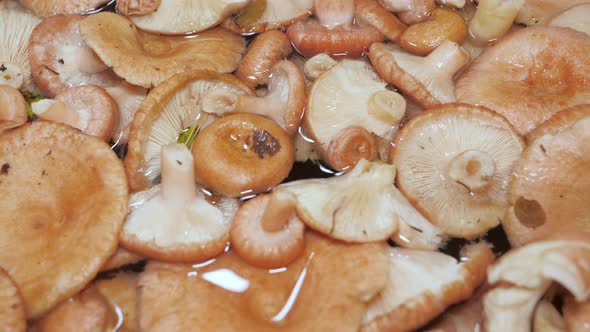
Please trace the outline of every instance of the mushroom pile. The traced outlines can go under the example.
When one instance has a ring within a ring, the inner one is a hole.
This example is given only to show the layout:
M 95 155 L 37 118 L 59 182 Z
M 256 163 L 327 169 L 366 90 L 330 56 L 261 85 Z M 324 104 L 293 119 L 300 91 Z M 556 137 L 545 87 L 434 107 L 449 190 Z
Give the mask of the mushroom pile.
M 411 331 L 448 332 L 544 331 L 590 332 L 590 1 L 577 0 L 0 0 L 0 330 L 9 332 L 304 331 L 372 332 Z

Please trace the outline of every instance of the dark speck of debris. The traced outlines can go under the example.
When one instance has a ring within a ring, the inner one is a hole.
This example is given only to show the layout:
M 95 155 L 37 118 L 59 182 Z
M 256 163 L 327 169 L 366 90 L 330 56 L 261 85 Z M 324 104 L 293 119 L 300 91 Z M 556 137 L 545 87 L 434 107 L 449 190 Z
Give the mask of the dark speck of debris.
M 58 62 L 63 65 L 65 63 L 63 59 L 58 59 Z
M 3 72 L 7 70 L 7 67 L 3 64 L 1 64 L 0 67 L 0 72 Z
M 420 148 L 424 150 L 426 148 L 423 146 L 419 146 Z
M 10 167 L 10 164 L 6 163 L 5 163 L 1 166 L 0 171 L 0 175 L 7 175 L 9 171 Z
M 424 231 L 416 227 L 412 226 L 410 226 L 411 228 L 420 233 L 424 233 L 422 232 Z
M 546 153 L 546 149 L 545 148 L 541 143 L 540 147 L 543 153 Z
M 43 65 L 44 68 L 49 71 L 57 75 L 60 75 L 60 73 L 48 67 L 47 65 Z
M 362 230 L 363 235 L 367 235 L 367 231 L 366 230 Z
M 45 169 L 44 171 L 43 169 L 42 174 L 43 176 L 47 174 Z
M 267 155 L 270 157 L 274 156 L 281 148 L 280 144 L 278 139 L 273 136 L 265 130 L 263 131 L 254 130 L 252 137 L 252 142 L 251 146 L 255 153 L 262 159 Z
M 52 150 L 49 150 L 47 154 L 46 155 L 46 156 L 50 156 L 52 154 Z
M 564 195 L 562 194 L 559 195 L 560 198 L 564 198 Z
M 41 184 L 41 182 L 37 182 L 37 185 L 40 186 Z
M 182 162 L 178 160 L 175 161 L 179 164 L 177 165 L 182 165 Z

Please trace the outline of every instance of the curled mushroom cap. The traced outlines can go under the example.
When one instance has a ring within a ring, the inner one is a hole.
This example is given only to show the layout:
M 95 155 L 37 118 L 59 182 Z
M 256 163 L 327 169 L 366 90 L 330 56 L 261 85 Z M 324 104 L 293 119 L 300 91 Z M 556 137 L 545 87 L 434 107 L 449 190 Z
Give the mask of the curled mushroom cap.
M 518 160 L 525 146 L 522 139 L 504 118 L 487 109 L 464 104 L 445 104 L 422 113 L 411 120 L 399 131 L 394 141 L 395 147 L 392 153 L 392 159 L 398 170 L 397 180 L 399 188 L 418 209 L 433 223 L 439 226 L 450 236 L 472 239 L 478 237 L 499 224 L 508 206 L 508 187 L 514 165 Z
M 429 18 L 436 5 L 434 0 L 379 0 L 380 3 L 387 9 L 397 14 L 397 15 L 405 24 L 413 24 L 425 21 Z
M 573 331 L 586 332 L 590 331 L 590 299 L 583 302 L 578 302 L 571 296 L 567 296 L 564 302 L 563 312 L 564 316 L 565 323 L 569 331 Z
M 26 332 L 27 326 L 24 305 L 21 295 L 17 286 L 4 269 L 0 269 L 0 324 L 4 332 Z
M 97 137 L 107 142 L 112 137 L 118 121 L 118 108 L 115 101 L 104 89 L 95 86 L 85 85 L 71 88 L 59 94 L 52 100 L 42 100 L 31 104 L 32 110 L 38 118 L 45 120 L 58 122 L 67 124 L 75 128 L 79 129 L 86 134 Z
M 255 33 L 260 33 L 265 31 L 274 29 L 283 30 L 294 22 L 306 19 L 311 13 L 314 0 L 292 0 L 288 1 L 280 0 L 251 0 L 247 6 L 225 21 L 223 25 L 227 28 L 235 32 L 248 34 Z
M 17 89 L 7 85 L 0 85 L 0 134 L 5 130 L 21 126 L 27 122 L 27 107 L 25 99 Z
M 566 10 L 555 17 L 549 21 L 548 25 L 553 26 L 568 27 L 576 30 L 590 35 L 590 21 L 586 18 L 590 17 L 590 3 L 584 3 L 572 7 Z
M 512 245 L 519 246 L 540 237 L 549 236 L 561 231 L 590 231 L 590 219 L 587 198 L 590 194 L 590 179 L 584 175 L 590 168 L 590 113 L 577 120 L 571 121 L 569 126 L 557 132 L 550 131 L 534 140 L 524 151 L 522 157 L 516 164 L 513 171 L 514 175 L 510 185 L 509 198 L 510 206 L 503 222 L 504 228 Z M 568 114 L 568 109 L 556 114 L 560 118 Z M 547 123 L 548 128 L 554 123 L 551 118 Z M 545 124 L 538 127 L 541 131 Z
M 363 320 L 362 332 L 376 331 L 410 331 L 415 330 L 425 325 L 444 311 L 449 306 L 469 298 L 477 287 L 485 280 L 487 267 L 494 261 L 494 255 L 489 245 L 485 243 L 479 243 L 463 248 L 460 261 L 439 252 L 398 248 L 389 248 L 389 278 L 386 287 L 372 300 Z
M 184 265 L 175 265 L 150 262 L 140 277 L 139 317 L 141 331 L 151 332 L 160 331 L 187 331 L 196 329 L 202 331 L 277 331 L 330 331 L 354 332 L 358 330 L 368 302 L 385 284 L 387 276 L 387 252 L 385 243 L 353 245 L 331 240 L 308 231 L 305 237 L 306 249 L 302 256 L 284 269 L 270 270 L 252 267 L 244 262 L 232 251 L 221 256 L 210 264 Z
M 79 14 L 91 11 L 109 2 L 109 0 L 71 0 L 67 1 L 61 0 L 19 0 L 20 4 L 34 13 L 37 17 L 48 17 L 53 15 L 68 14 Z
M 395 85 L 407 96 L 426 109 L 442 103 L 447 103 L 455 101 L 453 75 L 463 67 L 469 60 L 469 54 L 455 42 L 445 40 L 425 58 L 409 54 L 396 45 L 376 43 L 369 48 L 369 57 L 376 70 L 385 81 Z
M 495 40 L 508 32 L 525 1 L 526 0 L 481 0 L 478 4 L 477 9 L 473 17 L 469 23 L 469 31 L 472 37 L 477 41 L 486 43 Z
M 266 191 L 279 183 L 286 178 L 292 167 L 294 160 L 294 149 L 290 137 L 274 122 L 261 116 L 248 114 L 237 114 L 223 117 L 214 122 L 200 133 L 192 148 L 194 159 L 194 167 L 197 182 L 215 193 L 231 197 L 246 196 Z
M 108 271 L 117 269 L 127 265 L 137 263 L 145 259 L 144 257 L 138 254 L 129 251 L 119 246 L 116 251 L 105 263 L 101 268 L 101 272 L 104 271 Z
M 237 68 L 245 47 L 244 41 L 241 37 L 222 29 L 212 29 L 189 38 L 157 35 L 140 31 L 125 17 L 109 12 L 103 12 L 86 17 L 80 24 L 80 31 L 85 41 L 108 66 L 113 68 L 115 73 L 130 83 L 148 88 L 157 85 L 166 79 L 177 73 L 189 71 L 193 69 L 208 69 L 223 72 L 231 72 Z
M 138 286 L 139 275 L 137 273 L 119 272 L 113 278 L 96 280 L 94 284 L 101 294 L 105 297 L 112 307 L 120 309 L 122 316 L 118 318 L 120 322 L 122 317 L 122 323 L 120 331 L 127 332 L 139 331 L 138 323 L 137 310 Z
M 25 300 L 28 318 L 36 318 L 62 300 L 75 294 L 93 279 L 103 264 L 116 250 L 119 232 L 126 214 L 128 193 L 123 165 L 108 145 L 96 138 L 83 134 L 64 125 L 43 121 L 36 121 L 3 134 L 0 143 L 0 190 L 3 194 L 0 204 L 0 220 L 3 230 L 0 234 L 0 243 L 12 249 L 0 252 L 0 263 L 11 275 L 19 287 Z M 60 273 L 46 273 L 49 269 Z
M 372 26 L 383 34 L 388 39 L 394 41 L 399 41 L 401 34 L 406 30 L 406 25 L 400 21 L 397 17 L 382 6 L 381 6 L 377 0 L 355 0 L 355 18 L 359 23 Z
M 543 123 L 525 136 L 528 145 L 532 144 L 537 139 L 545 135 L 555 135 L 564 130 L 568 129 L 579 120 L 581 120 L 586 117 L 590 117 L 590 104 L 582 104 L 559 111 L 548 120 Z
M 29 61 L 28 46 L 30 36 L 33 30 L 40 20 L 30 13 L 25 11 L 13 2 L 9 1 L 0 1 L 0 45 L 4 45 L 0 48 L 0 85 L 8 85 L 17 89 L 34 90 L 34 86 L 31 69 Z
M 590 85 L 586 84 L 590 76 L 590 35 L 569 29 L 557 27 L 540 27 L 531 27 L 510 33 L 493 46 L 485 50 L 463 74 L 457 81 L 456 92 L 458 101 L 473 104 L 485 106 L 505 116 L 523 136 L 561 109 L 589 102 L 590 95 Z
M 552 18 L 565 10 L 578 4 L 587 3 L 587 0 L 525 0 L 523 5 L 516 18 L 516 22 L 528 25 L 544 25 Z

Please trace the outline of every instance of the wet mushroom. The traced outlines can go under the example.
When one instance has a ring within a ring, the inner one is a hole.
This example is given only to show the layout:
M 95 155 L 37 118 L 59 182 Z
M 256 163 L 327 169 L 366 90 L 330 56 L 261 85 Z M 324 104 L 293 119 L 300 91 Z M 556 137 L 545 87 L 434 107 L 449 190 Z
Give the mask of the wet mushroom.
M 470 332 L 479 331 L 481 321 L 483 314 L 483 296 L 489 287 L 485 283 L 476 290 L 469 300 L 453 307 L 448 310 L 424 330 L 426 332 Z
M 559 111 L 548 120 L 544 122 L 525 136 L 528 145 L 532 144 L 537 139 L 545 135 L 555 135 L 564 130 L 569 128 L 578 121 L 586 117 L 590 117 L 590 104 L 582 104 Z
M 181 36 L 165 36 L 147 33 L 139 30 L 125 17 L 109 12 L 103 12 L 86 17 L 80 24 L 80 31 L 85 41 L 106 65 L 113 68 L 115 73 L 130 83 L 147 88 L 157 85 L 174 74 L 199 69 L 208 69 L 220 72 L 232 72 L 237 68 L 245 48 L 244 40 L 239 36 L 219 28 L 206 31 L 190 38 L 185 38 Z
M 584 332 L 590 331 L 590 300 L 586 300 L 585 302 L 580 302 L 576 301 L 574 297 L 569 294 L 565 299 L 563 308 L 563 312 L 565 323 L 569 331 Z
M 519 23 L 531 26 L 538 25 L 542 25 L 547 24 L 548 20 L 567 9 L 572 7 L 578 4 L 587 3 L 587 0 L 525 0 L 523 5 L 516 19 L 516 23 Z
M 553 26 L 568 27 L 576 30 L 590 35 L 590 21 L 586 18 L 590 17 L 590 3 L 583 3 L 572 7 L 564 11 L 558 15 L 552 18 L 548 23 L 549 26 Z
M 463 104 L 445 104 L 424 112 L 410 120 L 396 136 L 391 158 L 398 171 L 397 178 L 399 188 L 426 218 L 444 230 L 447 235 L 470 239 L 476 238 L 499 224 L 508 206 L 508 187 L 512 174 L 512 170 L 525 147 L 523 140 L 504 118 L 491 111 L 484 108 Z
M 27 114 L 27 107 L 26 102 L 21 93 L 13 87 L 6 85 L 0 85 L 0 134 L 4 131 L 13 128 L 18 127 L 26 123 L 28 119 Z
M 305 61 L 303 66 L 305 77 L 311 81 L 314 81 L 318 78 L 324 73 L 329 70 L 339 62 L 335 60 L 326 53 L 320 53 Z
M 246 34 L 260 33 L 266 31 L 275 29 L 280 30 L 284 30 L 294 22 L 306 19 L 311 13 L 313 5 L 313 0 L 292 0 L 288 1 L 280 0 L 251 0 L 248 5 L 231 17 L 224 21 L 223 26 L 235 32 Z
M 148 92 L 145 88 L 129 84 L 125 81 L 121 81 L 119 84 L 104 87 L 105 91 L 115 100 L 119 112 L 118 117 L 117 126 L 111 139 L 115 144 L 127 144 L 129 133 L 131 123 L 136 112 L 145 98 Z
M 128 265 L 137 263 L 145 259 L 144 257 L 138 254 L 129 251 L 121 247 L 118 247 L 114 254 L 109 258 L 101 268 L 101 272 L 113 270 L 123 267 Z
M 526 0 L 480 0 L 474 15 L 469 24 L 469 31 L 471 36 L 477 41 L 483 43 L 494 41 L 508 32 L 525 1 Z
M 534 313 L 533 318 L 533 332 L 566 332 L 566 328 L 565 324 L 564 319 L 559 312 L 552 303 L 547 300 L 542 300 L 537 306 Z M 579 331 L 577 330 L 570 330 L 573 331 Z
M 586 84 L 590 76 L 590 35 L 566 28 L 537 26 L 519 30 L 508 34 L 495 44 L 485 50 L 459 78 L 456 85 L 456 95 L 459 102 L 485 106 L 499 113 L 508 119 L 521 135 L 525 135 L 550 117 L 559 110 L 580 104 L 588 103 L 590 96 L 590 85 Z
M 139 330 L 137 312 L 137 299 L 139 294 L 138 287 L 139 274 L 135 273 L 118 271 L 113 278 L 107 278 L 94 281 L 94 285 L 107 300 L 113 308 L 118 308 L 120 311 L 119 321 L 122 321 L 119 332 L 133 332 Z
M 378 0 L 385 8 L 394 13 L 406 24 L 413 24 L 422 22 L 426 20 L 430 17 L 431 13 L 436 7 L 435 0 Z
M 460 9 L 465 7 L 467 3 L 470 3 L 470 1 L 464 0 L 436 0 L 436 3 L 441 6 L 456 8 Z
M 469 54 L 457 44 L 446 39 L 426 57 L 421 57 L 409 54 L 396 45 L 376 43 L 369 48 L 369 57 L 376 70 L 385 81 L 398 87 L 407 97 L 412 99 L 422 107 L 429 108 L 441 104 L 455 102 L 453 75 L 469 62 Z
M 355 19 L 361 24 L 372 26 L 384 35 L 388 40 L 399 42 L 401 36 L 407 27 L 404 23 L 403 23 L 392 13 L 386 9 L 376 0 L 355 0 Z
M 416 330 L 425 325 L 443 312 L 451 305 L 462 301 L 470 297 L 478 286 L 485 281 L 487 267 L 494 261 L 494 255 L 489 244 L 485 243 L 480 243 L 464 247 L 461 252 L 461 257 L 459 261 L 440 252 L 399 248 L 389 248 L 389 278 L 386 287 L 372 300 L 363 320 L 362 332 L 381 331 L 411 331 Z
M 116 12 L 123 15 L 127 16 L 136 15 L 146 15 L 155 12 L 159 7 L 161 3 L 161 0 L 117 0 L 116 3 Z
M 254 114 L 266 117 L 272 120 L 285 130 L 288 135 L 292 136 L 297 133 L 304 111 L 307 95 L 307 91 L 304 79 L 303 74 L 296 65 L 286 59 L 278 62 L 273 66 L 268 84 L 268 93 L 263 97 L 258 97 L 246 95 L 238 95 L 226 89 L 218 89 L 210 91 L 205 97 L 202 104 L 203 111 L 220 116 L 227 114 L 243 113 Z
M 4 332 L 24 332 L 27 330 L 27 326 L 24 305 L 19 289 L 7 272 L 0 268 L 0 324 Z
M 109 2 L 109 0 L 71 0 L 67 1 L 59 0 L 18 0 L 20 4 L 29 10 L 35 15 L 43 18 L 55 15 L 68 14 L 70 15 L 75 14 L 79 14 L 89 12 Z
M 117 248 L 118 236 L 127 211 L 128 192 L 125 174 L 122 163 L 106 143 L 64 125 L 45 121 L 35 121 L 3 134 L 0 143 L 0 191 L 4 197 L 0 200 L 0 221 L 3 230 L 0 234 L 0 245 L 11 250 L 0 250 L 0 263 L 15 280 L 25 301 L 28 319 L 37 318 L 59 302 L 74 295 L 95 277 L 101 267 Z M 47 273 L 47 271 L 59 271 L 59 273 Z

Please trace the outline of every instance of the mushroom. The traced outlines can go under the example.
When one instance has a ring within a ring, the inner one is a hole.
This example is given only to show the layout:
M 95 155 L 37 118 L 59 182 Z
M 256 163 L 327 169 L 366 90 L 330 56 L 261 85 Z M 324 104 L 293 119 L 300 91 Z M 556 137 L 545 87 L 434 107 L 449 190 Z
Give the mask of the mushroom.
M 335 60 L 326 53 L 320 53 L 305 61 L 303 66 L 305 77 L 311 81 L 314 81 L 318 78 L 324 73 L 329 70 L 333 67 L 339 63 Z
M 485 43 L 494 41 L 508 32 L 525 1 L 526 0 L 480 0 L 474 15 L 469 24 L 469 31 L 472 37 L 479 42 Z
M 362 332 L 379 331 L 411 331 L 416 330 L 423 326 L 443 312 L 451 305 L 462 301 L 470 297 L 476 288 L 485 280 L 486 270 L 495 258 L 488 243 L 478 243 L 463 248 L 460 261 L 441 252 L 398 248 L 389 248 L 389 277 L 386 287 L 372 300 L 363 320 Z
M 223 117 L 214 122 L 200 133 L 192 148 L 196 181 L 215 193 L 230 197 L 238 197 L 251 195 L 264 192 L 278 184 L 288 176 L 294 161 L 294 149 L 290 137 L 274 122 L 261 116 L 248 114 L 237 114 Z
M 399 47 L 394 45 L 378 43 L 373 44 L 369 50 L 369 57 L 375 69 L 386 82 L 395 85 L 407 96 L 424 108 L 429 108 L 437 105 L 455 101 L 453 75 L 469 62 L 469 54 L 457 44 L 446 39 L 426 57 L 415 56 L 405 52 Z
M 530 143 L 515 166 L 509 192 L 509 205 L 503 225 L 512 246 L 519 246 L 536 239 L 565 231 L 590 231 L 590 218 L 588 210 L 587 198 L 590 194 L 590 179 L 584 175 L 590 167 L 590 113 L 579 119 L 571 118 L 569 126 L 563 125 L 563 129 L 555 132 L 551 130 L 552 125 L 575 110 L 558 111 L 556 121 L 551 120 L 537 128 L 542 131 L 546 125 L 550 130 Z
M 130 18 L 137 27 L 145 31 L 162 34 L 180 35 L 204 31 L 217 25 L 231 15 L 248 4 L 250 0 L 161 0 L 159 5 L 156 10 L 148 14 L 132 16 Z
M 136 112 L 145 98 L 148 92 L 145 88 L 129 84 L 125 81 L 121 81 L 119 84 L 111 86 L 104 87 L 105 91 L 115 100 L 119 112 L 118 117 L 117 126 L 111 138 L 111 140 L 117 144 L 126 144 L 128 140 L 130 126 Z
M 467 301 L 452 307 L 448 310 L 424 330 L 426 332 L 472 332 L 480 330 L 480 324 L 483 314 L 483 296 L 488 289 L 488 285 L 484 283 L 484 285 L 480 286 Z
M 462 0 L 436 0 L 436 3 L 441 6 L 443 6 L 461 9 L 465 7 L 467 3 L 469 3 L 472 1 Z
M 374 243 L 355 245 L 334 241 L 312 232 L 307 232 L 305 237 L 306 247 L 304 254 L 284 269 L 270 270 L 253 267 L 243 262 L 232 250 L 211 262 L 194 265 L 177 265 L 149 262 L 139 281 L 139 308 L 140 330 L 148 332 L 161 331 L 272 331 L 279 330 L 288 332 L 303 331 L 328 331 L 357 332 L 367 303 L 385 284 L 387 277 L 387 252 L 385 243 Z
M 590 17 L 590 3 L 583 3 L 572 7 L 564 11 L 558 15 L 552 18 L 548 23 L 549 26 L 553 26 L 568 27 L 576 30 L 590 35 L 590 23 L 587 18 Z
M 378 0 L 388 10 L 395 13 L 405 24 L 414 24 L 422 22 L 426 20 L 430 17 L 431 13 L 436 7 L 435 0 Z
M 152 89 L 136 113 L 130 127 L 127 154 L 124 161 L 130 188 L 133 192 L 146 189 L 157 180 L 160 174 L 160 159 L 162 146 L 177 142 L 182 133 L 187 133 L 195 135 L 201 129 L 212 122 L 213 118 L 205 115 L 200 111 L 203 96 L 213 89 L 224 88 L 239 94 L 252 94 L 249 88 L 234 76 L 220 74 L 210 71 L 196 71 L 177 74 Z
M 590 76 L 590 35 L 569 29 L 557 27 L 542 27 L 538 26 L 519 30 L 508 34 L 493 46 L 486 49 L 460 77 L 456 85 L 456 93 L 458 101 L 487 107 L 499 113 L 508 119 L 521 135 L 525 135 L 550 117 L 559 110 L 580 104 L 588 103 L 590 96 L 590 85 L 586 84 Z
M 516 19 L 516 23 L 519 23 L 527 25 L 545 25 L 550 19 L 564 11 L 578 4 L 587 3 L 587 0 L 525 0 L 524 4 L 520 10 Z
M 128 265 L 137 263 L 145 259 L 144 257 L 138 254 L 129 251 L 121 247 L 118 247 L 114 254 L 109 258 L 101 268 L 101 272 L 115 270 Z
M 266 85 L 271 77 L 272 68 L 279 62 L 288 56 L 292 51 L 291 43 L 287 37 L 283 32 L 276 30 L 270 30 L 259 35 L 252 41 L 243 59 L 235 73 L 235 75 L 253 89 L 261 85 Z
M 239 209 L 234 217 L 230 234 L 232 249 L 245 261 L 254 266 L 271 269 L 286 266 L 298 258 L 303 252 L 305 247 L 304 240 L 304 234 L 305 226 L 295 213 L 295 199 L 291 194 L 279 190 L 267 195 L 261 195 L 248 201 Z
M 259 97 L 244 95 L 239 95 L 226 89 L 216 89 L 211 91 L 205 97 L 202 104 L 203 112 L 212 113 L 220 116 L 229 113 L 245 113 L 254 114 L 266 117 L 272 120 L 285 130 L 290 137 L 297 133 L 303 114 L 307 97 L 307 93 L 303 75 L 297 66 L 288 60 L 283 60 L 278 62 L 273 66 L 268 85 L 268 93 L 263 97 Z
M 573 296 L 569 295 L 565 299 L 563 309 L 564 318 L 568 331 L 573 331 L 586 332 L 590 331 L 590 299 L 583 302 L 577 302 Z
M 318 78 L 314 83 L 309 94 L 308 105 L 304 115 L 307 128 L 323 158 L 334 168 L 341 170 L 347 169 L 354 165 L 362 156 L 368 159 L 375 159 L 378 140 L 386 142 L 390 141 L 397 130 L 405 114 L 405 99 L 398 94 L 386 88 L 386 83 L 380 79 L 367 62 L 360 60 L 349 60 L 345 59 Z M 335 162 L 342 159 L 345 163 Z M 373 134 L 378 138 L 373 138 Z
M 25 332 L 27 329 L 27 325 L 25 313 L 24 304 L 18 288 L 7 272 L 0 268 L 0 324 L 4 332 Z
M 566 328 L 565 324 L 564 319 L 559 312 L 552 303 L 546 300 L 541 300 L 538 304 L 535 310 L 533 318 L 533 332 L 566 332 Z M 573 331 L 578 331 L 574 329 Z
M 0 1 L 0 46 L 0 81 L 0 85 L 8 85 L 14 88 L 33 91 L 35 90 L 29 60 L 27 47 L 31 33 L 40 20 L 11 1 Z
M 209 69 L 221 72 L 232 72 L 237 68 L 240 61 L 245 47 L 244 40 L 240 37 L 223 29 L 212 29 L 189 38 L 178 36 L 165 36 L 152 34 L 140 31 L 125 17 L 109 12 L 103 12 L 86 17 L 80 24 L 80 31 L 85 41 L 96 53 L 104 63 L 113 68 L 115 73 L 130 83 L 147 88 L 158 85 L 166 79 L 177 73 L 190 71 L 194 69 Z
M 26 123 L 28 118 L 27 113 L 27 104 L 21 93 L 13 87 L 6 85 L 0 85 L 0 134 L 4 131 L 13 128 L 18 127 Z
M 391 158 L 398 171 L 397 178 L 398 186 L 412 204 L 430 221 L 441 228 L 449 236 L 471 239 L 476 238 L 499 224 L 508 206 L 508 187 L 512 174 L 512 170 L 525 147 L 523 140 L 504 118 L 487 109 L 470 105 L 451 103 L 427 110 L 410 120 L 398 133 L 395 139 Z
M 116 12 L 126 16 L 137 15 L 145 15 L 150 14 L 158 10 L 161 4 L 161 0 L 117 0 L 116 3 Z
M 94 285 L 98 290 L 106 299 L 110 303 L 111 307 L 120 309 L 120 313 L 118 313 L 120 322 L 122 321 L 119 331 L 139 331 L 137 312 L 136 306 L 138 295 L 138 282 L 139 276 L 137 273 L 123 272 L 119 272 L 112 278 L 100 279 L 95 281 Z
M 484 298 L 483 320 L 480 328 L 483 332 L 504 331 L 532 331 L 533 324 L 533 315 L 538 302 L 541 300 L 546 288 L 538 289 L 531 289 L 512 286 L 498 286 L 487 293 Z
M 248 5 L 231 17 L 224 21 L 223 26 L 235 32 L 246 34 L 253 34 L 275 29 L 279 30 L 283 30 L 294 22 L 306 19 L 311 13 L 314 0 L 292 0 L 288 1 L 280 0 L 251 0 Z
M 553 115 L 550 119 L 544 122 L 525 136 L 528 145 L 530 145 L 537 139 L 545 135 L 555 135 L 564 130 L 569 128 L 579 120 L 590 116 L 590 104 L 582 104 L 559 111 Z
M 20 290 L 25 301 L 28 319 L 37 318 L 59 302 L 74 295 L 93 279 L 101 267 L 117 248 L 118 237 L 127 209 L 128 192 L 125 174 L 122 163 L 108 145 L 94 137 L 83 134 L 64 125 L 43 121 L 35 121 L 3 134 L 0 140 L 0 191 L 2 195 L 0 202 L 0 242 L 6 250 L 0 251 L 0 263 L 14 279 Z M 59 271 L 59 273 L 50 273 L 46 271 Z
M 37 117 L 44 120 L 53 121 L 67 124 L 82 131 L 86 134 L 97 137 L 107 142 L 112 136 L 117 125 L 118 115 L 118 108 L 115 101 L 104 89 L 94 86 L 86 85 L 72 88 L 60 93 L 53 99 L 45 99 L 31 104 L 32 110 Z
M 55 15 L 68 14 L 79 14 L 89 12 L 109 2 L 111 0 L 70 0 L 66 1 L 62 0 L 18 0 L 20 4 L 29 10 L 35 15 L 43 18 Z
M 197 195 L 193 169 L 193 158 L 187 147 L 182 144 L 171 144 L 163 147 L 161 151 L 162 157 L 162 181 L 160 186 L 135 194 L 130 199 L 130 204 L 133 208 L 126 221 L 120 236 L 121 246 L 150 258 L 166 261 L 177 262 L 183 262 L 205 260 L 213 257 L 224 251 L 229 238 L 230 222 L 237 207 L 237 201 L 225 198 L 220 204 L 223 208 L 211 204 L 201 196 Z
M 399 42 L 400 37 L 406 28 L 406 25 L 400 21 L 397 17 L 386 9 L 376 0 L 354 0 L 355 8 L 355 19 L 362 24 L 372 26 L 384 35 L 388 40 Z

